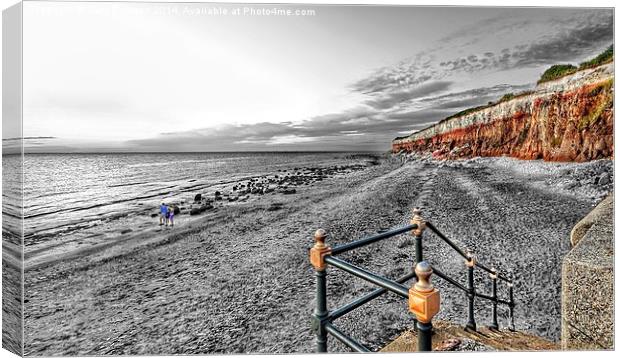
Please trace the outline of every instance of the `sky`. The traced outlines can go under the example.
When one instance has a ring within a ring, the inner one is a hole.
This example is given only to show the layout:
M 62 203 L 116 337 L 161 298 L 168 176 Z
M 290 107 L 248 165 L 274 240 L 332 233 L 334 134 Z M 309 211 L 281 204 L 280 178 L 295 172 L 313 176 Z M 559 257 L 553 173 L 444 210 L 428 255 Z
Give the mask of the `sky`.
M 576 63 L 591 58 L 613 43 L 613 9 L 341 6 L 273 5 L 25 2 L 23 12 L 23 137 L 28 152 L 155 151 L 225 151 L 388 150 L 392 139 L 426 127 L 458 111 L 499 99 L 503 94 L 531 89 L 546 67 L 558 63 Z M 3 144 L 10 144 L 10 133 L 3 133 Z

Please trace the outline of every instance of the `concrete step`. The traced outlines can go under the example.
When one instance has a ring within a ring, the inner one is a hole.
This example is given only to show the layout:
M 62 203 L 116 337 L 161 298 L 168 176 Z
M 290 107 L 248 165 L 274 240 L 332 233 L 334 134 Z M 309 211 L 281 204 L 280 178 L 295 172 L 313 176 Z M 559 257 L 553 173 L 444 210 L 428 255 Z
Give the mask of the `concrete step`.
M 433 335 L 433 350 L 442 351 L 528 351 L 551 350 L 561 350 L 560 344 L 548 340 L 544 338 L 519 331 L 513 332 L 505 329 L 497 330 L 492 330 L 486 327 L 479 327 L 477 331 L 471 331 L 461 326 L 443 321 L 432 322 L 434 326 Z M 417 351 L 417 336 L 415 332 L 407 330 L 392 342 L 384 347 L 380 352 L 412 352 Z

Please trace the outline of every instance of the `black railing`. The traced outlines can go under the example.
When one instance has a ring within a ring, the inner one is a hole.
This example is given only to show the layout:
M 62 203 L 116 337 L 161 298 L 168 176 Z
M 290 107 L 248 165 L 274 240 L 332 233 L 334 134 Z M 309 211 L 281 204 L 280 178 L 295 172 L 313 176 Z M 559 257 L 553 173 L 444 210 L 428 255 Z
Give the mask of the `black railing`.
M 471 252 L 462 249 L 455 243 L 438 230 L 431 222 L 425 222 L 425 226 L 431 230 L 434 234 L 445 242 L 461 256 L 466 260 L 468 276 L 468 286 L 465 287 L 452 278 L 441 272 L 437 268 L 433 268 L 435 274 L 454 286 L 466 292 L 468 296 L 468 320 L 466 327 L 476 331 L 476 324 L 474 314 L 474 302 L 476 297 L 482 298 L 492 302 L 492 321 L 488 328 L 495 329 L 499 329 L 497 318 L 498 314 L 497 305 L 502 304 L 508 306 L 509 310 L 509 329 L 514 331 L 514 305 L 513 284 L 512 280 L 505 276 L 500 274 L 494 268 L 489 268 L 478 261 Z M 476 291 L 474 279 L 474 268 L 477 267 L 488 273 L 492 281 L 492 295 L 487 295 Z M 505 300 L 498 298 L 497 289 L 497 280 L 501 280 L 507 283 L 509 299 Z
M 413 230 L 417 228 L 417 224 L 412 224 L 402 227 L 393 229 L 362 239 L 349 243 L 337 246 L 332 249 L 332 255 L 337 255 L 354 249 L 363 247 L 368 245 L 382 240 L 388 238 Z
M 316 333 L 317 352 L 327 352 L 327 336 L 332 336 L 356 352 L 371 352 L 368 348 L 344 333 L 333 324 L 334 320 L 375 299 L 389 291 L 409 301 L 409 309 L 416 315 L 416 327 L 418 338 L 418 350 L 431 350 L 432 318 L 439 309 L 439 294 L 430 282 L 430 277 L 433 272 L 446 282 L 465 292 L 468 298 L 468 315 L 467 328 L 476 330 L 474 303 L 476 298 L 481 298 L 492 302 L 492 321 L 489 326 L 492 329 L 498 329 L 497 314 L 498 303 L 509 306 L 510 329 L 514 331 L 514 298 L 512 281 L 498 272 L 479 263 L 469 251 L 464 250 L 444 235 L 432 224 L 423 220 L 419 209 L 415 209 L 411 224 L 400 227 L 349 243 L 331 248 L 325 244 L 326 234 L 324 230 L 318 230 L 315 235 L 315 245 L 310 251 L 310 260 L 315 269 L 317 298 L 313 318 L 313 331 Z M 415 238 L 416 254 L 416 270 L 394 280 L 390 279 L 356 266 L 333 256 L 358 248 L 404 233 L 411 231 Z M 425 227 L 429 229 L 466 260 L 468 282 L 466 286 L 425 262 L 423 252 L 422 237 Z M 330 312 L 327 307 L 326 266 L 333 266 L 380 287 Z M 475 266 L 487 272 L 492 281 L 492 294 L 488 295 L 475 291 L 474 272 Z M 508 282 L 508 300 L 499 299 L 497 292 L 497 280 Z M 403 284 L 415 277 L 417 282 L 413 287 L 408 287 Z

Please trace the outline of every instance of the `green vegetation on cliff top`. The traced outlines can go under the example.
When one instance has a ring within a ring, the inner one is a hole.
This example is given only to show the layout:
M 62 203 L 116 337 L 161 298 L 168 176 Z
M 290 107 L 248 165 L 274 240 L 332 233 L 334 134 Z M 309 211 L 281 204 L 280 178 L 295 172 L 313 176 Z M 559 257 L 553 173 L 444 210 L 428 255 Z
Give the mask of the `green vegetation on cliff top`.
M 600 54 L 596 57 L 588 61 L 584 62 L 581 63 L 579 67 L 580 70 L 594 67 L 613 61 L 614 56 L 613 53 L 613 45 L 610 45 L 604 52 Z
M 577 72 L 578 68 L 570 64 L 561 64 L 557 65 L 554 65 L 547 69 L 541 76 L 537 83 L 539 84 L 544 82 L 551 81 L 570 74 Z
M 613 43 L 603 52 L 594 58 L 581 63 L 579 67 L 569 64 L 560 64 L 554 65 L 547 69 L 541 76 L 537 83 L 538 84 L 557 79 L 584 69 L 592 68 L 613 61 L 614 57 L 613 52 Z

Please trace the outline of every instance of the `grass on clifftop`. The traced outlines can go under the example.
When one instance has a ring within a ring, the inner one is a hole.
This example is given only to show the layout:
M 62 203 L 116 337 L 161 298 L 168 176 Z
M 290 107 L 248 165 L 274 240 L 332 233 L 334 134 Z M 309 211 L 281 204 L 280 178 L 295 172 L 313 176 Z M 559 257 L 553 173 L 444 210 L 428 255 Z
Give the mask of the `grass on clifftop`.
M 604 52 L 600 54 L 596 57 L 588 61 L 584 62 L 581 63 L 579 67 L 580 70 L 595 67 L 613 61 L 613 45 L 610 45 Z
M 494 104 L 488 104 L 490 105 L 486 105 L 474 107 L 463 110 L 445 118 L 444 120 L 448 120 L 449 119 L 466 115 L 477 111 L 483 109 L 487 108 L 493 105 Z
M 596 67 L 613 61 L 614 57 L 613 50 L 613 43 L 603 52 L 594 58 L 581 63 L 578 67 L 571 64 L 561 64 L 553 65 L 544 72 L 536 84 L 538 84 L 553 80 L 558 79 L 567 75 L 572 74 L 578 71 Z
M 545 82 L 554 80 L 573 73 L 577 72 L 578 68 L 570 64 L 561 64 L 559 65 L 554 65 L 549 68 L 544 72 L 540 78 L 537 83 L 539 84 Z

